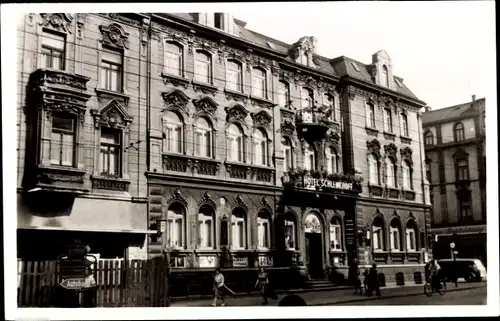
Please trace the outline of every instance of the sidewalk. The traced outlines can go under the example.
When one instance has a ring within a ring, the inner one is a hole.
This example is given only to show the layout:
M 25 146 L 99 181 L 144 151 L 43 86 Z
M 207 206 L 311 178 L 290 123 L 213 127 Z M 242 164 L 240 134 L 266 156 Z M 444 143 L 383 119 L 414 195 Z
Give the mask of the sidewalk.
M 378 297 L 374 296 L 370 297 L 355 295 L 353 288 L 342 288 L 329 291 L 315 292 L 306 292 L 298 294 L 306 301 L 308 306 L 334 305 L 338 304 L 381 299 L 386 299 L 394 297 L 411 296 L 424 295 L 423 288 L 423 284 L 414 284 L 413 282 L 403 286 L 398 286 L 394 283 L 390 283 L 385 287 L 381 288 L 382 297 Z M 227 297 L 227 306 L 260 306 L 262 301 L 261 297 L 253 293 L 245 296 Z M 185 300 L 179 299 L 175 301 L 171 302 L 171 307 L 184 307 L 199 306 L 197 307 L 209 306 L 212 302 L 211 298 L 197 299 L 191 299 Z M 449 292 L 466 290 L 485 286 L 486 282 L 474 283 L 459 282 L 458 287 L 451 283 L 447 283 L 447 291 Z M 278 300 L 269 300 L 269 306 L 277 306 L 279 301 L 287 294 L 279 294 Z

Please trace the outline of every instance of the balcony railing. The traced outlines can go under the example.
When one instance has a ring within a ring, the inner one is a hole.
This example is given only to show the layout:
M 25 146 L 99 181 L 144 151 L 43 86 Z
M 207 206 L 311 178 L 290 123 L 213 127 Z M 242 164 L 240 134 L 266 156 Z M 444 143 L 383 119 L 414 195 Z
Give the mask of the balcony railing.
M 320 140 L 324 138 L 331 122 L 330 117 L 333 110 L 326 106 L 313 106 L 311 107 L 305 108 L 296 112 L 296 121 L 299 132 L 299 134 L 303 137 L 309 142 L 317 140 Z

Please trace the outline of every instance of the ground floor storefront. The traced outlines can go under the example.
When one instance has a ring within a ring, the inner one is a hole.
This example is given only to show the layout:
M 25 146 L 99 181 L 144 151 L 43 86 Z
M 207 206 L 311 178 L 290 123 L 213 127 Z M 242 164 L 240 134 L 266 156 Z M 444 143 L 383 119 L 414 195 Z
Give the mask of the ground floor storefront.
M 461 226 L 441 228 L 433 228 L 432 232 L 435 236 L 435 241 L 433 247 L 433 251 L 434 257 L 438 259 L 453 258 L 453 252 L 457 252 L 455 254 L 457 258 L 469 258 L 480 259 L 484 265 L 487 265 L 487 240 L 486 225 L 474 225 L 470 226 Z M 454 248 L 451 249 L 450 244 L 454 243 Z

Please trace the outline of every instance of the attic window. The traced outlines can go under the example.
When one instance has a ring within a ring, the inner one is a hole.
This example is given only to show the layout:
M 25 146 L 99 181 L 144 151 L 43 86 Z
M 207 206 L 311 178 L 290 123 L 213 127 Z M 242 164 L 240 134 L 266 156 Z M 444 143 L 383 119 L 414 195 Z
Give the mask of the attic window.
M 215 13 L 214 18 L 214 24 L 215 28 L 217 28 L 223 30 L 223 13 Z
M 395 78 L 394 79 L 396 83 L 399 87 L 403 87 L 403 86 L 399 79 Z
M 268 40 L 266 43 L 268 47 L 272 49 L 276 49 L 273 43 L 269 42 Z
M 360 72 L 360 70 L 358 66 L 355 62 L 351 62 L 352 65 L 354 69 L 358 72 Z

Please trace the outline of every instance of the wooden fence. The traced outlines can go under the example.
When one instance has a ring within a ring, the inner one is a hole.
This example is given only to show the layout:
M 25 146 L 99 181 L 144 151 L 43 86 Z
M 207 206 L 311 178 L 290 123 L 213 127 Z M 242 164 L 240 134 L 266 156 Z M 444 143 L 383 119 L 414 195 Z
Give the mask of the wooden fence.
M 117 260 L 100 259 L 93 268 L 94 276 L 97 284 L 96 295 L 96 307 L 161 307 L 168 306 L 168 290 L 167 265 L 165 259 L 145 260 L 133 260 L 127 261 L 116 259 Z M 18 307 L 46 307 L 57 306 L 57 292 L 61 279 L 59 275 L 59 268 L 55 261 L 18 261 Z

